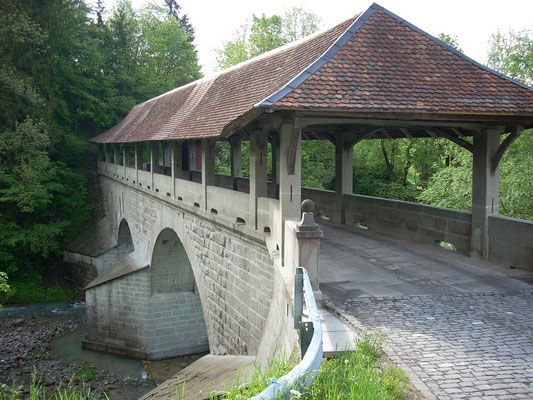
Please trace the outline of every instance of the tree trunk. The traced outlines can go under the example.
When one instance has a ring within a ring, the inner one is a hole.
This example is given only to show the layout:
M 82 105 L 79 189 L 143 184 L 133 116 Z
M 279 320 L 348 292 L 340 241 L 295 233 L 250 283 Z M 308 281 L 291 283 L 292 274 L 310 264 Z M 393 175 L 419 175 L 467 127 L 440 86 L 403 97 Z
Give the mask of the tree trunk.
M 394 168 L 393 166 L 390 162 L 386 149 L 384 145 L 384 138 L 380 140 L 381 144 L 381 147 L 387 169 L 388 175 L 388 179 L 391 183 L 393 180 L 393 174 Z

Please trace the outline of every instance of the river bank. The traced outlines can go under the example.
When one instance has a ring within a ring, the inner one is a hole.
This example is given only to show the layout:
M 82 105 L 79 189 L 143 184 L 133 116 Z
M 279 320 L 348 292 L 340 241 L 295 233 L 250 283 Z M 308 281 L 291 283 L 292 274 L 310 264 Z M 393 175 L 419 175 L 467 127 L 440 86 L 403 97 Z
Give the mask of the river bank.
M 57 388 L 70 386 L 85 390 L 89 389 L 96 399 L 105 399 L 104 393 L 112 400 L 129 400 L 138 398 L 154 387 L 154 383 L 146 376 L 139 361 L 127 360 L 139 363 L 139 372 L 136 376 L 103 369 L 91 363 L 66 357 L 58 352 L 57 346 L 53 346 L 54 341 L 77 330 L 84 330 L 84 317 L 78 314 L 72 315 L 66 315 L 59 312 L 59 316 L 27 315 L 20 317 L 9 316 L 13 309 L 8 307 L 6 310 L 0 311 L 0 315 L 6 312 L 5 316 L 0 317 L 0 382 L 8 385 L 21 391 L 24 399 L 29 390 L 30 384 L 33 376 L 46 387 L 48 393 L 52 393 Z

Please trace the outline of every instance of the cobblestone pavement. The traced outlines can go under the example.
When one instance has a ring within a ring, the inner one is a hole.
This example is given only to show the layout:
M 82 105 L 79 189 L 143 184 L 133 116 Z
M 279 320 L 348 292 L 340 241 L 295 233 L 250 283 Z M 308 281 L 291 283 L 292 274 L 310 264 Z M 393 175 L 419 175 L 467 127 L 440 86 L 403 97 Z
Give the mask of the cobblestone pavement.
M 344 311 L 356 318 L 365 327 L 385 333 L 388 346 L 398 359 L 412 370 L 438 399 L 510 399 L 533 398 L 533 321 L 531 315 L 533 304 L 533 291 L 517 293 L 493 293 L 403 297 L 392 299 L 362 298 L 347 300 L 343 306 Z
M 338 311 L 358 327 L 386 334 L 386 350 L 389 356 L 408 371 L 414 384 L 429 398 L 448 399 L 533 399 L 533 289 L 529 273 L 479 261 L 429 246 L 421 246 L 387 238 L 382 239 L 373 235 L 355 233 L 324 225 L 324 239 L 321 246 L 321 268 L 325 267 L 329 269 L 321 272 L 321 289 Z

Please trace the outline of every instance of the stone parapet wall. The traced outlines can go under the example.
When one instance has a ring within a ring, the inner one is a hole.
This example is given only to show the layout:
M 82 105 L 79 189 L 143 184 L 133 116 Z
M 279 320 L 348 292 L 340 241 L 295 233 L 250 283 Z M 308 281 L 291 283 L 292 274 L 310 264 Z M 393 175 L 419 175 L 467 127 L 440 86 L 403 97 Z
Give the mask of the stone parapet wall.
M 533 221 L 522 220 L 508 217 L 492 215 L 488 217 L 489 249 L 489 259 L 493 261 L 528 270 L 533 271 Z
M 343 203 L 344 225 L 367 228 L 372 231 L 412 240 L 432 243 L 436 241 L 441 242 L 448 242 L 454 245 L 457 250 L 466 254 L 470 251 L 471 223 L 471 213 L 409 202 L 359 195 L 344 194 Z M 316 214 L 330 217 L 334 215 L 336 210 L 335 192 L 308 188 L 302 188 L 302 198 L 309 198 L 315 202 Z

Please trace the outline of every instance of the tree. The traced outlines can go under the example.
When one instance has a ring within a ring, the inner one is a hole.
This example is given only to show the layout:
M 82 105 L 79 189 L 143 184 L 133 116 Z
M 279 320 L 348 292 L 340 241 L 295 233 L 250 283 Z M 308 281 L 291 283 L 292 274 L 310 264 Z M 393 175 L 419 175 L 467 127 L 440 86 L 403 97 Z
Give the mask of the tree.
M 302 7 L 294 7 L 286 12 L 282 20 L 283 37 L 288 42 L 292 42 L 305 37 L 317 31 L 321 25 L 321 18 L 313 13 L 305 11 Z
M 531 86 L 533 85 L 533 31 L 526 30 L 516 33 L 511 29 L 507 34 L 503 34 L 499 31 L 491 36 L 489 43 L 489 47 L 488 66 L 495 70 L 511 77 L 512 78 Z
M 268 17 L 264 14 L 260 17 L 253 15 L 251 27 L 247 24 L 242 25 L 235 33 L 233 39 L 225 42 L 221 49 L 217 50 L 217 64 L 220 69 L 224 69 L 275 48 L 304 37 L 318 30 L 320 23 L 320 18 L 314 14 L 305 11 L 301 8 L 295 7 L 285 13 L 283 17 L 276 15 Z
M 453 37 L 449 35 L 444 33 L 441 33 L 436 37 L 440 40 L 451 47 L 461 52 L 463 52 L 462 48 L 459 46 L 458 39 L 456 36 Z
M 95 14 L 83 0 L 2 0 L 0 4 L 0 161 L 0 264 L 7 272 L 37 270 L 58 262 L 63 246 L 86 228 L 96 213 L 88 193 L 86 172 L 91 170 L 95 155 L 87 139 L 108 128 L 122 118 L 133 105 L 201 77 L 195 50 L 181 22 L 163 8 L 151 6 L 140 12 L 133 9 L 128 1 L 121 1 L 106 21 L 103 2 L 98 2 Z

